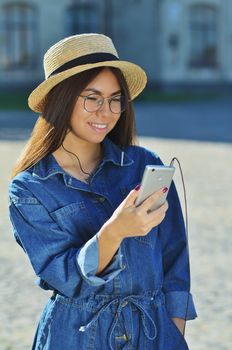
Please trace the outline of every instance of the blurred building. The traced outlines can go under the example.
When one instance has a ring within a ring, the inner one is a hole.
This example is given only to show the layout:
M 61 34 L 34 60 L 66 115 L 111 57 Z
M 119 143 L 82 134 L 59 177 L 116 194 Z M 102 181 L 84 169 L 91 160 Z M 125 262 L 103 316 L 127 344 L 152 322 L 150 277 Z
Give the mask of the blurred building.
M 232 0 L 226 0 L 75 0 L 48 0 L 44 1 L 38 0 L 17 1 L 9 0 L 0 0 L 0 86 L 32 86 L 43 79 L 42 59 L 45 52 L 53 43 L 66 36 L 78 33 L 89 32 L 106 33 L 113 38 L 121 58 L 131 60 L 141 65 L 147 71 L 150 84 L 157 84 L 164 87 L 181 87 L 205 85 L 214 86 L 223 86 L 232 85 Z

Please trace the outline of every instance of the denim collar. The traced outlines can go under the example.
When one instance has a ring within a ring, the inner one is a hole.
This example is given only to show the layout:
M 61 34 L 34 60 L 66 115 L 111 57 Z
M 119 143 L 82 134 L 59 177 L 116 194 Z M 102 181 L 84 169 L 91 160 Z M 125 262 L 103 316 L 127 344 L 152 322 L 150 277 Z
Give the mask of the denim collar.
M 111 162 L 117 166 L 129 166 L 135 162 L 118 146 L 112 142 L 109 138 L 105 138 L 102 143 L 103 149 L 103 158 L 101 164 L 101 168 L 106 162 Z M 57 162 L 55 158 L 52 154 L 49 154 L 36 164 L 33 168 L 33 175 L 45 180 L 46 179 L 56 174 L 60 174 L 67 175 L 67 174 Z

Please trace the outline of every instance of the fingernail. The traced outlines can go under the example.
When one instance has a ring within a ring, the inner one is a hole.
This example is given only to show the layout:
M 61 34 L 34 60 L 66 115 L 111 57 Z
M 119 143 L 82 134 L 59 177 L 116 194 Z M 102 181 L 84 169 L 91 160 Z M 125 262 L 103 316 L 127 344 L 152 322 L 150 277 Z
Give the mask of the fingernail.
M 139 190 L 141 186 L 139 183 L 135 188 L 136 191 L 140 191 Z
M 165 193 L 169 190 L 168 189 L 166 186 L 165 188 L 163 188 L 162 192 Z

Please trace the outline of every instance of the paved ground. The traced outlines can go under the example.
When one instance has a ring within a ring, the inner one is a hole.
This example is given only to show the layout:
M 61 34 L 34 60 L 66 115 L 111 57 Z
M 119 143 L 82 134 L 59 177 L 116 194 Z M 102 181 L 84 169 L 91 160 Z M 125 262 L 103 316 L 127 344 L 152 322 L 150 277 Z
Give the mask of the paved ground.
M 173 155 L 177 156 L 183 165 L 188 193 L 189 209 L 189 236 L 191 256 L 192 276 L 192 288 L 199 316 L 197 320 L 188 323 L 186 336 L 191 350 L 232 350 L 231 320 L 232 322 L 231 295 L 232 290 L 231 269 L 232 221 L 231 217 L 232 209 L 232 189 L 231 185 L 232 171 L 231 163 L 232 147 L 228 140 L 215 142 L 171 139 L 140 137 L 140 144 L 146 146 L 160 154 L 164 161 L 168 162 Z M 0 158 L 1 162 L 0 187 L 2 198 L 0 205 L 0 300 L 0 350 L 29 350 L 39 314 L 49 295 L 34 285 L 35 277 L 24 254 L 14 242 L 10 232 L 10 225 L 7 218 L 7 195 L 6 191 L 10 170 L 21 150 L 28 135 L 28 130 L 18 130 L 22 127 L 15 121 L 14 125 L 6 125 L 4 130 L 0 131 Z M 181 194 L 180 179 L 177 173 L 176 178 L 177 186 Z M 176 125 L 172 125 L 168 127 L 175 129 Z

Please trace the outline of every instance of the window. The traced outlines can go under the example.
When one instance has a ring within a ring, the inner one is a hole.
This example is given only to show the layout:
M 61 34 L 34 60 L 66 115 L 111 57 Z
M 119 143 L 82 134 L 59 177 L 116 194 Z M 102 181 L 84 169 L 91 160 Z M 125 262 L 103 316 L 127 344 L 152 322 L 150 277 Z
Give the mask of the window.
M 36 62 L 36 37 L 37 27 L 36 8 L 23 2 L 14 2 L 3 5 L 2 10 L 2 21 L 1 29 L 2 43 L 3 43 L 1 51 L 2 58 L 0 63 L 3 68 L 7 70 L 28 69 L 34 69 Z
M 89 4 L 82 4 L 78 5 L 74 4 L 70 6 L 69 6 L 67 10 L 66 21 L 66 32 L 70 35 L 85 33 L 91 33 L 98 32 L 99 30 L 99 19 L 98 10 L 96 6 Z
M 218 42 L 218 11 L 216 7 L 204 5 L 193 5 L 190 9 L 190 42 L 191 46 L 190 53 L 190 66 L 197 68 L 216 68 L 218 62 L 217 58 Z

